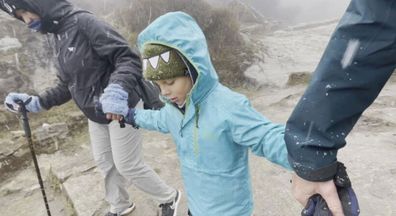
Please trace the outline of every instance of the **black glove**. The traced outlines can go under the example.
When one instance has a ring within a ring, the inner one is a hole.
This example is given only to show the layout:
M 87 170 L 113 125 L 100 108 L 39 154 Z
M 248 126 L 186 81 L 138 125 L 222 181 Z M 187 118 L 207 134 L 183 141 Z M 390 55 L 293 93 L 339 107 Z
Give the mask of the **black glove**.
M 345 216 L 358 216 L 360 213 L 360 211 L 357 197 L 352 188 L 351 183 L 346 171 L 346 168 L 342 162 L 338 162 L 337 172 L 334 178 L 334 182 L 336 186 L 339 198 L 340 198 L 343 209 Z M 332 215 L 325 201 L 319 194 L 315 194 L 309 198 L 308 202 L 304 209 L 302 210 L 301 215 L 304 216 L 332 216 Z

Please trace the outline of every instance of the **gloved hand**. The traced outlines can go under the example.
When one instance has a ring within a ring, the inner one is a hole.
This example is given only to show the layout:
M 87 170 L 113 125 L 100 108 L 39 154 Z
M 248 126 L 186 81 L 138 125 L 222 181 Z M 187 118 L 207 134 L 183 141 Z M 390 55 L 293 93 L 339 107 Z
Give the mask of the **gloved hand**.
M 135 122 L 134 118 L 135 114 L 135 110 L 134 108 L 131 108 L 128 110 L 128 114 L 125 116 L 123 118 L 120 122 L 121 128 L 122 126 L 121 124 L 126 123 L 131 125 L 135 128 L 137 129 L 139 128 Z M 95 102 L 95 111 L 97 116 L 101 116 L 105 115 L 102 108 L 102 104 L 99 102 Z
M 110 84 L 104 89 L 104 93 L 101 96 L 99 100 L 102 107 L 103 113 L 107 114 L 108 113 L 116 114 L 121 115 L 125 117 L 128 113 L 128 93 L 118 84 Z
M 338 162 L 337 172 L 334 179 L 334 182 L 337 188 L 338 195 L 341 201 L 341 202 L 345 216 L 359 216 L 360 212 L 358 201 L 353 189 L 352 188 L 350 180 L 346 172 L 346 169 L 343 163 Z M 310 197 L 307 204 L 300 214 L 303 216 L 332 216 L 332 215 L 324 199 L 318 194 L 317 194 Z
M 25 105 L 28 112 L 39 112 L 43 109 L 40 104 L 38 96 L 31 96 L 27 94 L 23 93 L 19 93 L 11 92 L 6 96 L 5 101 L 4 103 L 6 108 L 10 111 L 15 113 L 18 112 L 19 108 L 19 105 L 15 102 L 18 100 L 25 102 L 30 98 L 32 98 L 30 102 L 29 103 Z
M 135 119 L 135 115 L 136 109 L 132 108 L 130 109 L 129 110 L 127 116 L 124 117 L 125 121 L 125 123 L 132 125 L 135 129 L 137 129 L 140 127 L 136 124 Z

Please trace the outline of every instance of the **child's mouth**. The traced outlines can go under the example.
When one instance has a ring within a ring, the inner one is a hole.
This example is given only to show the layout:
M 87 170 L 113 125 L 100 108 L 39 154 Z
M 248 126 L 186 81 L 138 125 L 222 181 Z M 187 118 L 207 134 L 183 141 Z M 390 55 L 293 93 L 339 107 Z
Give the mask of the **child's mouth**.
M 178 101 L 177 97 L 172 97 L 174 98 L 170 98 L 171 102 L 176 103 L 176 105 Z

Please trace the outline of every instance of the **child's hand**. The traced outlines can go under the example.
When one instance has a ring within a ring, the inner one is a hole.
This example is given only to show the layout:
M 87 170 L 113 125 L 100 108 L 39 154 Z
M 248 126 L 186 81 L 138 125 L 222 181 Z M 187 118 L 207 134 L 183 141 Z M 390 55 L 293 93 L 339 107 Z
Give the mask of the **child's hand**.
M 124 117 L 125 123 L 132 125 L 133 127 L 137 129 L 139 128 L 135 121 L 135 114 L 136 110 L 133 108 L 132 108 L 128 110 L 128 114 Z

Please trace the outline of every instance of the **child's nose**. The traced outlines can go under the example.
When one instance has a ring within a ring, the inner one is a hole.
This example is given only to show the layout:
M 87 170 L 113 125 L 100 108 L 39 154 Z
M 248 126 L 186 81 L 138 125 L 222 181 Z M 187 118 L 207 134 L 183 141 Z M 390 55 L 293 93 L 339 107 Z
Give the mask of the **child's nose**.
M 29 24 L 31 21 L 29 20 L 31 19 L 25 16 L 22 16 L 22 19 L 25 24 Z
M 161 89 L 161 94 L 164 96 L 169 96 L 170 92 L 169 90 L 165 89 Z

